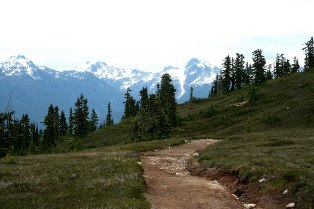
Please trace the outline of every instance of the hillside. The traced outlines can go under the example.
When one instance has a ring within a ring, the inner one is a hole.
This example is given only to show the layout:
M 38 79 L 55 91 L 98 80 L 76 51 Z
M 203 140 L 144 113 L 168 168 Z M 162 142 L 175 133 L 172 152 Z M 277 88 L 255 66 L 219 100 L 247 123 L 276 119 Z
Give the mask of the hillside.
M 236 176 L 244 183 L 258 184 L 258 180 L 262 178 L 268 179 L 264 185 L 257 185 L 261 193 L 265 194 L 270 191 L 279 194 L 288 189 L 287 197 L 301 205 L 313 205 L 314 187 L 314 156 L 313 151 L 314 143 L 313 139 L 314 131 L 314 72 L 292 74 L 276 80 L 269 81 L 259 86 L 254 87 L 255 91 L 249 86 L 226 95 L 221 95 L 206 99 L 197 99 L 179 106 L 178 111 L 182 124 L 171 132 L 171 138 L 195 139 L 206 138 L 224 139 L 222 142 L 201 152 L 200 159 L 201 165 L 205 168 L 215 168 Z M 105 146 L 120 143 L 131 142 L 128 140 L 132 119 L 110 128 L 94 133 L 80 142 L 84 146 Z
M 298 208 L 312 208 L 314 204 L 314 139 L 314 73 L 298 73 L 275 80 L 270 81 L 256 87 L 249 86 L 226 95 L 221 95 L 206 99 L 197 99 L 178 106 L 180 125 L 171 132 L 170 139 L 136 143 L 132 143 L 129 136 L 133 122 L 132 118 L 111 127 L 100 130 L 83 139 L 61 138 L 58 143 L 57 151 L 66 154 L 40 155 L 21 157 L 14 157 L 8 156 L 0 161 L 0 179 L 2 191 L 0 203 L 7 208 L 16 208 L 20 205 L 25 205 L 25 208 L 44 208 L 48 205 L 55 208 L 118 208 L 148 208 L 149 206 L 144 197 L 145 183 L 141 176 L 143 172 L 138 162 L 141 152 L 181 144 L 186 140 L 207 138 L 224 139 L 200 152 L 199 161 L 201 166 L 194 169 L 195 175 L 208 176 L 208 172 L 214 171 L 226 176 L 236 177 L 239 181 L 237 188 L 233 191 L 241 198 L 252 201 L 267 208 L 278 203 L 285 205 L 290 202 L 295 202 Z M 55 194 L 52 199 L 51 190 Z M 255 195 L 250 197 L 252 190 Z M 260 179 L 265 179 L 261 184 Z M 84 204 L 77 201 L 82 200 Z

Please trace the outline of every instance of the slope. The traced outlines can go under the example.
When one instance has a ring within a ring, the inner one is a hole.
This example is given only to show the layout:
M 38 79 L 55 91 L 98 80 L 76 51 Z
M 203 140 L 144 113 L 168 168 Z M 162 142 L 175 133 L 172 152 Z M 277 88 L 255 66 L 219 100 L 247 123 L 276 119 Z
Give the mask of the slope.
M 313 137 L 314 133 L 314 74 L 312 70 L 306 73 L 298 73 L 275 80 L 269 81 L 257 87 L 249 86 L 226 95 L 222 95 L 206 99 L 197 99 L 178 106 L 178 110 L 181 124 L 171 132 L 171 138 L 184 139 L 193 139 L 208 138 L 223 139 L 223 141 L 212 146 L 201 153 L 199 158 L 201 165 L 205 170 L 213 168 L 238 178 L 240 182 L 251 185 L 261 197 L 252 199 L 257 202 L 264 198 L 273 199 L 270 195 L 276 195 L 284 205 L 289 201 L 295 201 L 299 207 L 309 207 L 314 205 L 314 153 L 313 149 L 314 145 Z M 117 143 L 123 144 L 127 142 L 132 124 L 132 119 L 113 127 L 99 131 L 80 141 L 83 146 L 105 146 Z M 267 180 L 262 184 L 257 183 L 263 178 Z M 288 190 L 287 194 L 283 195 L 284 190 Z
M 218 138 L 224 140 L 220 143 L 216 144 L 202 152 L 199 159 L 203 169 L 214 169 L 229 175 L 236 176 L 243 185 L 251 185 L 244 187 L 256 190 L 258 197 L 250 197 L 256 203 L 262 204 L 266 208 L 271 201 L 278 201 L 283 204 L 277 207 L 283 207 L 291 201 L 295 202 L 298 208 L 311 208 L 314 204 L 314 142 L 313 138 L 314 132 L 314 74 L 312 70 L 306 73 L 297 73 L 277 80 L 273 80 L 254 88 L 250 86 L 227 95 L 222 95 L 204 100 L 197 100 L 185 104 L 179 107 L 182 124 L 173 134 L 177 137 L 202 138 Z M 249 198 L 242 188 L 236 192 L 244 198 Z M 260 203 L 263 198 L 265 203 Z M 263 179 L 262 183 L 258 182 Z

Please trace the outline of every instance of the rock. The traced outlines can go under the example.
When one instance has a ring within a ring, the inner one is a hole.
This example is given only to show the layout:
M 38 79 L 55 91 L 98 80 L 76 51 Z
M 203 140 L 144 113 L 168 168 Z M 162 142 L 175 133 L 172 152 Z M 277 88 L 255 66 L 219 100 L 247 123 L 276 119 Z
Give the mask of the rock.
M 244 206 L 246 209 L 255 208 L 256 206 L 256 204 L 244 204 Z
M 231 195 L 236 199 L 239 200 L 239 197 L 234 194 Z
M 136 163 L 139 165 L 143 164 L 139 161 Z
M 288 193 L 288 189 L 286 189 L 283 193 L 283 195 L 286 195 Z
M 195 157 L 199 156 L 199 153 L 195 152 L 197 153 L 193 153 L 193 157 Z
M 266 181 L 266 180 L 267 179 L 263 178 L 259 180 L 259 183 L 262 183 Z
M 287 208 L 291 208 L 295 207 L 295 203 L 290 203 L 285 207 Z
M 186 140 L 183 142 L 188 143 L 188 141 Z

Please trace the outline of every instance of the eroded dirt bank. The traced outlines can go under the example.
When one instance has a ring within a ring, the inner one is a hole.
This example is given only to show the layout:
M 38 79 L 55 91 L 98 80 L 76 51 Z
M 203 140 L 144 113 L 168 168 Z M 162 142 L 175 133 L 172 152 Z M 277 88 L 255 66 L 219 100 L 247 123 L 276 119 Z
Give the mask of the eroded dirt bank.
M 224 187 L 216 181 L 212 181 L 198 176 L 191 176 L 187 168 L 188 165 L 194 153 L 198 150 L 203 149 L 207 146 L 217 142 L 214 140 L 198 140 L 176 147 L 172 147 L 168 149 L 147 153 L 141 158 L 141 162 L 144 169 L 144 174 L 148 187 L 148 192 L 146 196 L 148 200 L 151 204 L 153 209 L 184 209 L 188 208 L 207 209 L 231 209 L 229 208 L 240 209 L 244 208 L 243 204 L 239 201 Z

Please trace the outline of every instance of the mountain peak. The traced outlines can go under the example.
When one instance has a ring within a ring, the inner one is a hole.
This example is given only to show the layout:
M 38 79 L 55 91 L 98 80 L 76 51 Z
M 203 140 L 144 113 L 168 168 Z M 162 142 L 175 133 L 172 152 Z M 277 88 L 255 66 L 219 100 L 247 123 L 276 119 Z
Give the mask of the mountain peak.
M 12 56 L 8 59 L 11 61 L 24 60 L 29 60 L 23 55 L 19 55 L 21 54 L 14 56 Z

